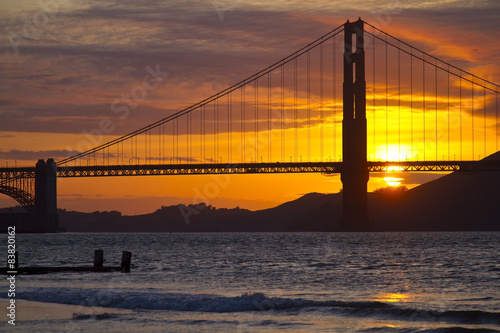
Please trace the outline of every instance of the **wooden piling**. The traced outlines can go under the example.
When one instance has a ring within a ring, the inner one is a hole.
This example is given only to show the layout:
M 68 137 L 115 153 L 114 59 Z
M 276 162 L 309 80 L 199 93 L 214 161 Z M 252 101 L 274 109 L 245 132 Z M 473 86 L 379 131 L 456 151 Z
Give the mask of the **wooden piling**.
M 101 249 L 97 249 L 99 250 L 95 250 L 94 255 L 94 267 L 103 267 L 104 260 L 103 255 L 103 250 Z
M 132 253 L 128 251 L 123 251 L 122 253 L 121 272 L 124 273 L 129 273 L 130 271 L 131 259 Z
M 16 250 L 15 255 L 15 262 L 14 267 L 18 274 L 44 274 L 52 272 L 113 272 L 120 271 L 124 273 L 130 273 L 131 259 L 132 253 L 128 251 L 122 251 L 122 261 L 121 266 L 107 267 L 103 267 L 104 260 L 103 257 L 103 250 L 99 249 L 94 251 L 94 266 L 61 267 L 26 267 L 18 268 L 18 254 Z M 11 274 L 12 269 L 8 262 L 5 268 L 0 267 L 0 274 Z

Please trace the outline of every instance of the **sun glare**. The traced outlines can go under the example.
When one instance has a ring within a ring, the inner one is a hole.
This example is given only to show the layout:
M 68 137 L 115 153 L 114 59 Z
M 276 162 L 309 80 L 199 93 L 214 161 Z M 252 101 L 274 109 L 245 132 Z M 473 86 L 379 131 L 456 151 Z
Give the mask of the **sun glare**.
M 402 171 L 403 169 L 403 167 L 401 166 L 388 166 L 387 169 L 387 171 Z
M 401 184 L 402 178 L 390 177 L 384 177 L 384 181 L 390 186 L 399 186 Z
M 405 294 L 395 293 L 388 293 L 384 294 L 381 294 L 377 301 L 394 303 L 395 302 L 407 302 L 409 299 L 409 295 Z

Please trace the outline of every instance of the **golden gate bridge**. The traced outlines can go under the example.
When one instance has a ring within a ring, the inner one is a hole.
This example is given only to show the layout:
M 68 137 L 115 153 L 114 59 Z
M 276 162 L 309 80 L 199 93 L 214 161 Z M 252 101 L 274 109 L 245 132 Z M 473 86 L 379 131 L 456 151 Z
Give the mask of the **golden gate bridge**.
M 343 208 L 342 227 L 346 230 L 368 230 L 372 228 L 366 206 L 367 183 L 370 172 L 384 172 L 392 170 L 415 172 L 442 171 L 481 171 L 500 170 L 500 162 L 485 157 L 499 151 L 499 124 L 498 105 L 499 85 L 457 67 L 417 48 L 359 19 L 355 22 L 347 22 L 290 55 L 255 74 L 208 98 L 135 131 L 83 152 L 79 152 L 62 160 L 40 160 L 35 167 L 0 168 L 0 192 L 15 199 L 49 231 L 57 229 L 57 177 L 83 177 L 208 174 L 289 173 L 313 172 L 327 174 L 340 173 L 343 186 Z

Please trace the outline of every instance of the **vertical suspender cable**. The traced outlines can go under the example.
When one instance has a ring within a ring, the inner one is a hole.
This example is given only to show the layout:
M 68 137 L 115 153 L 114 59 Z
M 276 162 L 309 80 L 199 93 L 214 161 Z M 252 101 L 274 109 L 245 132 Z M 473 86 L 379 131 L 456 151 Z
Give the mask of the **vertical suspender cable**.
M 401 159 L 401 74 L 400 55 L 400 51 L 399 40 L 398 43 L 398 140 L 399 138 L 398 147 L 399 149 L 398 154 L 398 161 L 402 160 Z
M 375 47 L 376 40 L 375 35 L 375 30 L 373 27 L 373 33 L 374 39 L 373 37 L 372 51 L 373 55 L 372 64 L 372 76 L 373 90 L 372 94 L 373 114 L 373 160 L 377 159 L 376 158 L 376 103 L 375 105 L 376 101 L 375 93 L 376 95 L 375 74 L 375 68 L 376 63 L 375 58 L 376 58 Z
M 218 144 L 218 99 L 216 99 L 213 103 L 213 118 L 214 122 L 213 127 L 213 162 L 217 163 L 219 159 L 218 158 L 218 150 L 217 152 Z
M 448 162 L 450 159 L 450 65 L 448 65 L 448 72 L 447 70 L 448 76 Z
M 471 135 L 472 141 L 472 160 L 475 160 L 475 151 L 474 128 L 474 119 L 475 115 L 474 106 L 474 88 L 473 77 L 471 77 L 471 117 L 472 137 Z
M 297 99 L 297 58 L 295 57 L 293 62 L 294 68 L 294 121 L 294 161 L 297 161 L 298 153 L 298 126 L 297 122 L 298 118 Z
M 386 38 L 385 43 L 385 108 L 386 122 L 385 126 L 386 131 L 385 135 L 386 141 L 386 161 L 389 160 L 389 137 L 388 116 L 388 48 L 387 35 L 384 37 Z
M 215 123 L 216 129 L 216 141 L 217 145 L 215 157 L 218 164 L 220 162 L 219 158 L 221 154 L 219 146 L 219 125 L 220 127 L 219 118 L 219 99 L 217 99 L 215 100 L 216 110 L 216 125 Z
M 201 109 L 201 128 L 202 144 L 201 148 L 202 146 L 201 152 L 202 150 L 202 163 L 205 163 L 206 161 L 206 126 L 205 121 L 206 117 L 205 112 L 206 107 L 204 104 Z
M 426 112 L 425 107 L 426 103 L 425 98 L 426 93 L 425 88 L 425 55 L 426 54 L 422 53 L 422 64 L 423 80 L 422 87 L 423 91 L 422 95 L 423 111 L 423 159 L 425 162 L 426 158 Z
M 310 157 L 311 151 L 311 139 L 310 120 L 310 116 L 311 112 L 310 111 L 311 108 L 310 97 L 310 51 L 309 49 L 307 52 L 307 151 L 308 161 L 311 161 Z
M 258 128 L 259 130 L 258 124 L 259 120 L 258 113 L 258 107 L 259 109 L 258 102 L 258 91 L 259 87 L 258 84 L 258 80 L 257 78 L 254 82 L 255 86 L 254 93 L 254 100 L 255 106 L 254 106 L 255 126 L 254 124 L 255 132 L 255 161 L 259 160 L 258 159 Z
M 499 92 L 497 91 L 495 91 L 495 102 L 496 108 L 495 106 L 496 114 L 496 151 L 499 151 L 499 128 L 500 124 L 499 124 L 498 105 L 498 98 Z
M 411 48 L 410 51 L 411 52 L 410 57 L 410 109 L 411 137 L 411 155 L 410 159 L 413 160 L 413 109 L 413 53 L 413 48 Z
M 193 159 L 192 152 L 192 112 L 190 112 L 188 116 L 188 135 L 189 139 L 188 148 L 188 153 L 189 161 L 192 162 L 192 157 Z
M 175 162 L 175 140 L 176 136 L 175 129 L 175 124 L 173 120 L 172 123 L 172 159 L 174 164 Z
M 228 152 L 227 156 L 228 164 L 233 162 L 232 161 L 231 151 L 232 145 L 232 93 L 231 93 L 226 96 L 228 96 L 227 105 L 227 116 L 228 126 L 227 124 L 228 131 L 227 135 L 228 145 Z
M 281 65 L 281 161 L 284 162 L 285 160 L 284 156 L 285 152 L 285 148 L 284 127 L 284 119 L 285 115 L 284 114 L 284 65 L 285 64 Z
M 332 97 L 333 95 L 333 107 L 332 105 L 333 111 L 333 158 L 335 161 L 336 155 L 336 150 L 337 142 L 336 138 L 337 116 L 337 104 L 336 87 L 337 89 L 336 80 L 336 48 L 335 37 L 332 37 L 332 71 L 333 83 L 332 87 L 333 91 Z
M 174 120 L 176 128 L 176 153 L 177 163 L 181 164 L 180 163 L 179 148 L 179 124 L 178 118 L 175 118 Z
M 271 116 L 271 85 L 272 81 L 271 78 L 271 73 L 273 72 L 269 72 L 268 75 L 268 162 L 271 163 L 272 159 L 272 150 L 271 129 L 272 123 Z
M 177 135 L 176 144 L 176 153 L 178 161 L 178 163 L 181 163 L 181 157 L 179 151 L 179 143 L 180 139 L 179 130 L 179 118 L 177 118 L 175 119 L 176 123 L 176 137 Z
M 164 123 L 162 125 L 162 154 L 163 158 L 162 161 L 164 165 L 166 162 L 167 149 L 166 146 L 167 146 L 166 141 L 167 131 L 168 133 L 167 125 L 168 124 Z
M 175 130 L 174 121 L 172 121 L 172 140 L 171 151 L 172 149 L 171 155 L 171 159 L 175 164 Z
M 487 146 L 486 139 L 487 141 L 486 128 L 486 92 L 485 85 L 486 87 L 486 82 L 484 82 L 483 93 L 483 131 L 484 149 L 484 155 L 482 156 L 486 157 L 487 151 Z
M 460 160 L 462 160 L 463 154 L 462 156 L 463 148 L 463 137 L 462 118 L 462 74 L 460 70 L 459 79 L 459 109 L 460 117 L 459 115 L 460 123 Z
M 244 163 L 244 151 L 243 153 L 244 145 L 244 116 L 243 95 L 243 91 L 244 87 L 241 87 L 240 90 L 240 151 L 241 157 L 240 155 L 241 160 L 240 163 Z
M 159 125 L 159 160 L 158 158 L 159 164 L 163 164 L 164 160 L 164 148 L 163 144 L 164 130 L 164 126 L 163 123 L 160 127 Z
M 324 120 L 323 99 L 323 45 L 321 42 L 320 47 L 320 159 L 321 163 L 323 161 L 324 149 L 324 123 L 323 125 Z
M 437 66 L 437 62 L 436 60 L 435 73 L 435 150 L 436 162 L 438 159 L 438 90 L 438 83 Z
M 242 93 L 241 105 L 242 115 L 243 136 L 242 147 L 242 163 L 245 163 L 246 161 L 245 146 L 246 148 L 246 111 L 246 97 L 245 86 L 244 86 L 240 89 L 242 89 L 241 93 Z

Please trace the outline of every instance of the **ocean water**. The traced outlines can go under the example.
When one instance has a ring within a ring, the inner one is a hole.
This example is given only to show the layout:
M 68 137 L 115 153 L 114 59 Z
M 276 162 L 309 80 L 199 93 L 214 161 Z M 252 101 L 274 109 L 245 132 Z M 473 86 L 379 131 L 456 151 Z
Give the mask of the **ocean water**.
M 120 265 L 122 250 L 132 251 L 132 273 L 53 273 L 37 275 L 18 275 L 16 281 L 16 326 L 8 325 L 5 313 L 0 331 L 37 332 L 495 332 L 500 331 L 500 233 L 451 232 L 445 233 L 229 233 L 154 234 L 148 233 L 85 234 L 71 233 L 47 234 L 17 234 L 16 242 L 21 266 L 61 266 L 92 265 L 94 249 L 104 249 L 105 265 Z M 6 313 L 8 284 L 2 279 L 2 307 Z

